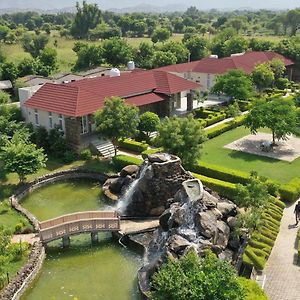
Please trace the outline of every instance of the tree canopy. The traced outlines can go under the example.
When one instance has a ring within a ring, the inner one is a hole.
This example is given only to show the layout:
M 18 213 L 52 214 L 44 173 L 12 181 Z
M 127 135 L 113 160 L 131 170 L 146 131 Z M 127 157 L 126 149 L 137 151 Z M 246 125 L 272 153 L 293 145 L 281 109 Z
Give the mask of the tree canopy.
M 275 78 L 272 70 L 269 63 L 265 63 L 261 64 L 258 64 L 253 71 L 251 75 L 252 75 L 252 79 L 257 88 L 261 91 L 272 86 Z
M 178 156 L 182 159 L 183 163 L 187 166 L 191 166 L 192 164 L 196 163 L 199 158 L 201 153 L 202 143 L 206 140 L 206 136 L 204 131 L 199 121 L 194 119 L 192 115 L 185 118 L 173 117 L 169 118 L 165 118 L 159 127 L 157 141 L 158 145 L 162 147 L 165 151 Z
M 150 133 L 156 131 L 157 131 L 158 127 L 160 123 L 160 119 L 159 119 L 158 115 L 152 112 L 145 112 L 141 116 L 140 115 L 138 128 L 140 131 L 144 131 L 149 136 Z
M 16 172 L 19 177 L 21 182 L 25 180 L 27 175 L 32 174 L 39 170 L 40 168 L 44 167 L 47 157 L 44 153 L 44 150 L 41 148 L 37 148 L 35 144 L 32 144 L 29 140 L 29 136 L 20 132 L 16 132 L 11 139 L 7 139 L 4 146 L 1 147 L 1 151 L 0 156 L 4 163 L 4 169 L 8 172 Z
M 138 109 L 137 107 L 127 105 L 124 100 L 118 97 L 113 97 L 106 99 L 105 104 L 102 110 L 97 111 L 95 114 L 96 130 L 100 136 L 110 140 L 114 146 L 115 150 L 115 156 L 117 153 L 118 139 L 122 139 L 130 137 L 137 133 L 137 127 L 139 122 Z
M 272 136 L 273 144 L 275 144 L 275 139 L 286 139 L 289 134 L 296 132 L 298 123 L 297 115 L 297 111 L 294 105 L 294 102 L 281 98 L 277 98 L 271 101 L 260 101 L 251 109 L 250 113 L 246 116 L 245 125 L 247 127 L 251 130 L 251 133 L 256 134 L 259 128 L 263 128 L 264 127 L 269 128 L 272 132 Z
M 214 299 L 223 300 L 245 300 L 245 294 L 243 289 L 239 282 L 234 269 L 228 262 L 220 260 L 213 254 L 209 252 L 204 258 L 199 258 L 195 253 L 191 252 L 177 260 L 173 261 L 169 260 L 167 263 L 163 264 L 159 271 L 155 273 L 152 278 L 152 286 L 153 290 L 150 294 L 150 299 L 155 300 L 164 300 L 168 299 L 177 300 L 210 300 Z
M 248 99 L 253 95 L 254 89 L 251 79 L 244 71 L 240 70 L 231 70 L 223 75 L 217 76 L 215 84 L 212 89 L 212 92 L 218 94 L 222 93 L 234 99 L 244 100 Z

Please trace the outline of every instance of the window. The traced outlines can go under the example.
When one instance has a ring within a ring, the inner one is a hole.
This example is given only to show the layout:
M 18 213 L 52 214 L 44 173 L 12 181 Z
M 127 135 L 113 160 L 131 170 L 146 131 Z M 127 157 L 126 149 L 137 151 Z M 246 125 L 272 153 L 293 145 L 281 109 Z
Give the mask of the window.
M 35 118 L 35 125 L 38 126 L 39 126 L 39 117 L 38 110 L 36 109 L 34 110 Z
M 59 114 L 59 119 L 58 117 L 59 125 L 60 130 L 63 130 L 63 115 L 61 114 Z
M 52 116 L 52 112 L 49 112 L 49 128 L 51 128 L 52 130 L 53 126 L 53 121 Z
M 88 116 L 86 115 L 84 116 L 82 116 L 81 119 L 81 134 L 84 134 L 88 132 Z

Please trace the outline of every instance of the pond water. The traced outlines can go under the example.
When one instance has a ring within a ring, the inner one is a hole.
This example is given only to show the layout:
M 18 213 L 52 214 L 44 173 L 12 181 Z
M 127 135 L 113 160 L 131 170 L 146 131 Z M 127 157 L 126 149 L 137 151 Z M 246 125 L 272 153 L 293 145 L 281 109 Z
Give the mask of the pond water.
M 34 191 L 22 200 L 22 206 L 24 207 L 32 213 L 41 221 L 53 218 L 62 215 L 79 211 L 98 210 L 105 208 L 105 204 L 102 199 L 102 194 L 101 185 L 95 181 L 81 180 L 74 180 L 70 181 L 63 181 L 44 186 Z
M 112 238 L 110 233 L 100 233 L 99 238 L 99 243 L 92 246 L 89 233 L 71 237 L 71 246 L 67 249 L 62 249 L 61 240 L 50 243 L 47 248 L 47 257 L 39 276 L 25 294 L 22 300 L 61 300 L 70 299 L 87 300 L 91 299 L 116 300 L 140 300 L 136 279 L 137 271 L 143 262 L 141 256 L 130 250 L 121 246 L 116 240 Z M 56 183 L 44 187 L 31 193 L 21 204 L 37 216 L 39 220 L 43 220 L 78 211 L 103 209 L 105 205 L 101 198 L 101 186 L 93 182 L 77 180 Z
M 90 300 L 136 300 L 141 299 L 138 290 L 136 279 L 137 270 L 141 264 L 141 257 L 114 242 L 109 234 L 99 234 L 99 243 L 95 246 L 91 246 L 89 235 L 84 235 L 71 237 L 71 247 L 68 249 L 61 249 L 57 242 L 51 244 L 47 251 L 47 258 L 43 266 L 39 277 L 25 294 L 22 300 L 63 300 L 67 299 Z

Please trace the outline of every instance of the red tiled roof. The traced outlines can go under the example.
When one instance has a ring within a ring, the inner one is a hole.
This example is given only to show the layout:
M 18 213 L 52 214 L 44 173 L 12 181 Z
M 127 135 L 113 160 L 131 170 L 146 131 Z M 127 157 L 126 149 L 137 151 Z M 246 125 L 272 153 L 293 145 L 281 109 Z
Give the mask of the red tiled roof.
M 57 113 L 69 116 L 80 116 L 92 113 L 103 107 L 105 98 L 113 96 L 118 96 L 124 98 L 128 98 L 127 102 L 139 106 L 160 101 L 163 101 L 162 97 L 155 94 L 156 93 L 168 95 L 187 90 L 199 88 L 199 84 L 184 79 L 172 74 L 162 71 L 153 70 L 149 71 L 124 74 L 118 77 L 105 77 L 89 78 L 65 84 L 53 84 L 47 83 L 43 86 L 30 98 L 25 102 L 25 106 L 33 108 Z
M 266 62 L 276 58 L 283 60 L 286 66 L 292 65 L 295 63 L 293 61 L 275 52 L 269 51 L 252 51 L 244 53 L 245 54 L 217 59 L 218 58 L 207 58 L 189 63 L 180 64 L 176 65 L 172 65 L 160 68 L 160 70 L 171 72 L 176 72 L 180 73 L 189 71 L 201 73 L 219 74 L 223 74 L 232 69 L 242 69 L 247 73 L 251 73 L 257 64 Z
M 159 95 L 154 93 L 149 93 L 147 94 L 130 97 L 125 99 L 126 103 L 137 106 L 140 106 L 158 102 L 160 102 L 166 99 L 163 95 Z

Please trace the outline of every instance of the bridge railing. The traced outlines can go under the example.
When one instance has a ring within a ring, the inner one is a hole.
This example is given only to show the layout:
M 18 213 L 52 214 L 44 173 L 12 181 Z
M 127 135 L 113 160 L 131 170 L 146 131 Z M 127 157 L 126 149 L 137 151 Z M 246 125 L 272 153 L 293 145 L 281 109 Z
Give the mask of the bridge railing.
M 59 225 L 63 224 L 82 220 L 97 219 L 111 219 L 118 218 L 118 216 L 117 212 L 113 211 L 87 211 L 85 212 L 80 212 L 69 214 L 55 218 L 41 222 L 39 224 L 41 230 L 47 229 L 52 227 L 56 227 Z

